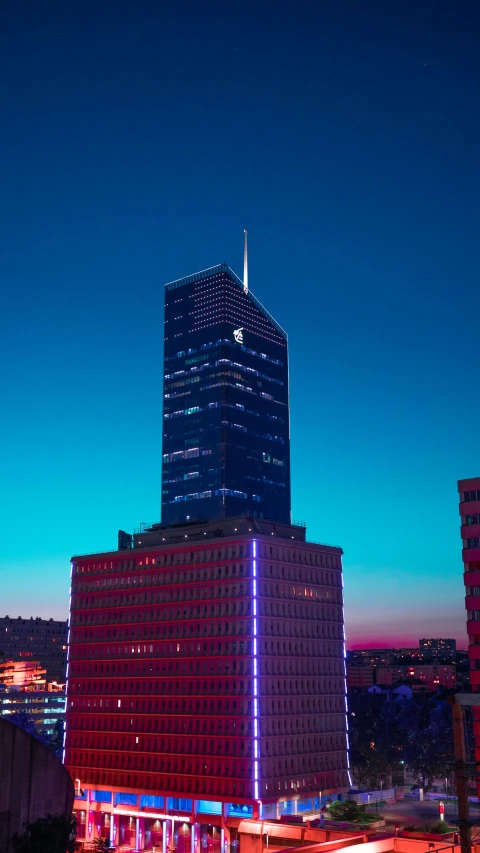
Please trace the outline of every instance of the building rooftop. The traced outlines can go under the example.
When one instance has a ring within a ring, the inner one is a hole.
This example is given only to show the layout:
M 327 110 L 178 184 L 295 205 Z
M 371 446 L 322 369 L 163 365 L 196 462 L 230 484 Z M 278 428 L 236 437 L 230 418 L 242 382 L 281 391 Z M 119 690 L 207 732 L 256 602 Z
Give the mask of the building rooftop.
M 144 523 L 132 535 L 119 530 L 119 549 L 72 556 L 72 560 L 85 556 L 93 557 L 97 555 L 147 550 L 153 547 L 177 545 L 219 540 L 229 537 L 251 538 L 252 534 L 259 536 L 270 536 L 287 540 L 292 540 L 301 545 L 315 545 L 340 556 L 343 552 L 340 547 L 306 540 L 306 526 L 302 521 L 288 525 L 247 516 L 239 516 L 220 520 L 209 520 L 193 519 L 189 522 L 167 525 L 159 523 L 148 524 Z
M 227 263 L 222 263 L 212 267 L 165 284 L 166 290 L 172 290 L 199 281 L 203 280 L 222 273 L 226 273 L 239 287 L 260 311 L 272 324 L 285 340 L 289 340 L 286 332 L 261 303 L 253 294 L 250 289 L 245 292 L 243 283 Z

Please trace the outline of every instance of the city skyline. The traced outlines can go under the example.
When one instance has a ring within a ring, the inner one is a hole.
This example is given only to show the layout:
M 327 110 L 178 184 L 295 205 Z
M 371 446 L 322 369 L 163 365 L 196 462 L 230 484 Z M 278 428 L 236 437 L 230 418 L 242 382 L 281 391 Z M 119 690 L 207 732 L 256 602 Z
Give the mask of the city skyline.
M 480 406 L 470 389 L 477 352 L 479 307 L 475 229 L 478 212 L 477 140 L 479 63 L 475 36 L 480 10 L 466 7 L 455 15 L 448 3 L 396 11 L 373 4 L 370 16 L 354 5 L 328 2 L 304 15 L 247 5 L 240 15 L 221 6 L 205 17 L 192 5 L 188 13 L 106 1 L 93 17 L 92 8 L 1 9 L 1 53 L 12 83 L 0 93 L 6 132 L 2 140 L 1 276 L 4 287 L 2 351 L 3 381 L 2 614 L 67 618 L 70 555 L 115 547 L 118 526 L 128 530 L 160 519 L 163 283 L 224 261 L 241 275 L 243 228 L 250 229 L 250 287 L 289 332 L 293 520 L 305 521 L 310 539 L 340 545 L 344 551 L 347 646 L 410 646 L 421 636 L 451 636 L 467 646 L 456 482 L 478 474 L 477 428 Z

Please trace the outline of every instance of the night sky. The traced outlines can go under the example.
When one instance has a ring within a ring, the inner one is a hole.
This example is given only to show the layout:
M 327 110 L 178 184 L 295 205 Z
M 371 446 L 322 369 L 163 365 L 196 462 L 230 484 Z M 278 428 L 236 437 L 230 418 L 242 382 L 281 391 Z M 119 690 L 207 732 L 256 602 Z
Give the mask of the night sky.
M 226 260 L 241 276 L 243 228 L 249 228 L 251 289 L 289 333 L 290 351 L 293 519 L 306 521 L 310 539 L 344 547 L 347 644 L 414 644 L 422 636 L 455 636 L 466 645 L 456 479 L 480 475 L 479 315 L 480 4 L 458 0 L 258 2 L 6 1 L 0 5 L 0 239 L 2 407 L 0 614 L 67 617 L 70 555 L 115 547 L 118 527 L 129 530 L 159 518 L 162 402 L 163 283 Z

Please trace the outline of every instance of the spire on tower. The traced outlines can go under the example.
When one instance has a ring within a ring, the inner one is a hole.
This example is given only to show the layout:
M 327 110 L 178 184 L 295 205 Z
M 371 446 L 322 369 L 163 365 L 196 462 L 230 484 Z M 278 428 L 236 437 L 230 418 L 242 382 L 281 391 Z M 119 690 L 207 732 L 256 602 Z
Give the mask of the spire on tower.
M 244 229 L 244 276 L 243 278 L 244 292 L 248 294 L 248 231 Z

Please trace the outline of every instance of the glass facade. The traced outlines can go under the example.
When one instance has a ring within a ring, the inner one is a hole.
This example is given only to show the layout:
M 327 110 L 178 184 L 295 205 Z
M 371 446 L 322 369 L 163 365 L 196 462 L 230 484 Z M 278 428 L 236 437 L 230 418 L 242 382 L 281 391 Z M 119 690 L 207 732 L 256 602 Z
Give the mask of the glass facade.
M 162 521 L 165 525 L 198 519 L 219 519 L 245 515 L 290 523 L 290 458 L 289 435 L 288 347 L 286 333 L 250 292 L 246 293 L 240 280 L 225 263 L 165 286 L 164 406 L 163 433 Z

